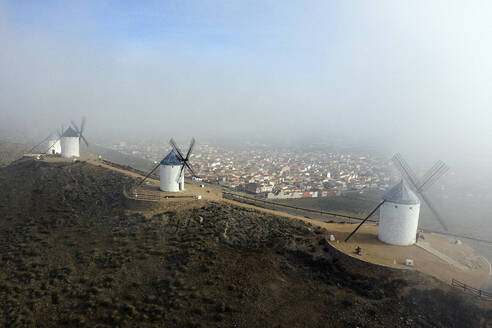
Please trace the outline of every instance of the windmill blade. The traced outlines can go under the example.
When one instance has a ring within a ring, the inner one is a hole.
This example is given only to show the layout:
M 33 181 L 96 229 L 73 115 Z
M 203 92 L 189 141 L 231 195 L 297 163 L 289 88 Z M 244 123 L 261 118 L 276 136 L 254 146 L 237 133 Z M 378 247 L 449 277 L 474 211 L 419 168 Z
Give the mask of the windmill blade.
M 419 181 L 417 177 L 413 171 L 408 164 L 399 153 L 397 153 L 392 158 L 395 165 L 400 172 L 402 176 L 415 190 L 418 189 L 418 185 Z
M 188 162 L 184 162 L 184 164 L 187 168 L 192 176 L 193 177 L 198 177 L 195 173 L 191 167 Z
M 28 151 L 25 153 L 30 153 L 35 149 L 48 140 L 51 135 L 47 135 L 49 136 L 44 139 L 38 144 L 33 147 Z
M 170 143 L 173 148 L 178 154 L 179 155 L 181 160 L 184 160 L 184 158 L 181 151 L 180 150 L 177 146 L 173 138 L 171 138 L 170 141 Z
M 426 204 L 431 211 L 434 216 L 446 232 L 448 229 L 444 222 L 442 218 L 439 214 L 435 209 L 433 205 L 431 204 L 429 200 L 424 194 L 420 194 L 420 195 L 422 199 Z
M 429 178 L 430 177 L 435 174 L 435 173 L 443 163 L 442 161 L 438 160 L 433 165 L 424 175 L 420 180 L 421 182 L 419 188 L 423 185 L 425 181 L 427 181 Z
M 393 161 L 396 165 L 403 177 L 407 179 L 411 186 L 412 186 L 416 188 L 418 183 L 419 183 L 419 180 L 417 176 L 400 153 L 396 153 L 393 158 Z
M 80 130 L 77 125 L 72 119 L 71 122 L 71 123 L 74 128 L 75 128 L 76 132 L 80 134 Z
M 185 165 L 183 164 L 181 167 L 179 174 L 177 176 L 176 182 L 179 183 L 184 170 Z
M 419 186 L 418 190 L 421 194 L 421 192 L 425 192 L 427 190 L 440 178 L 449 170 L 449 168 L 445 163 L 441 162 L 440 163 L 437 169 L 436 168 L 432 175 L 428 176 L 425 180 L 423 178 L 423 183 Z
M 359 229 L 379 208 L 385 203 L 385 200 L 382 201 L 382 202 L 378 204 L 356 228 L 352 233 L 350 233 L 344 241 L 347 242 Z
M 160 163 L 158 163 L 144 178 L 144 179 L 139 182 L 136 186 L 136 188 L 140 187 L 146 180 L 160 165 Z
M 83 135 L 80 135 L 80 138 L 83 140 L 87 147 L 89 147 L 89 144 Z
M 83 117 L 82 118 L 80 129 L 80 134 L 82 134 L 84 129 L 86 119 L 87 118 Z
M 191 153 L 195 144 L 195 140 L 196 139 L 192 138 L 188 151 L 186 155 L 185 160 L 188 160 Z

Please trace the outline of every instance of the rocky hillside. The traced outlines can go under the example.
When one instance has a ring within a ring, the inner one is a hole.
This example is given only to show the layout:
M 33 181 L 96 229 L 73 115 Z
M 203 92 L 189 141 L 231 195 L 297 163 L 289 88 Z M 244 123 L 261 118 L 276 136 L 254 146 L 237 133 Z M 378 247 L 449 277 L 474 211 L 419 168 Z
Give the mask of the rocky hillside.
M 421 274 L 395 271 L 363 263 L 336 252 L 327 244 L 325 231 L 300 222 L 221 203 L 209 203 L 200 208 L 169 210 L 150 216 L 125 210 L 122 188 L 132 182 L 129 178 L 108 170 L 83 163 L 49 164 L 24 158 L 0 170 L 0 326 L 52 327 L 56 326 L 215 327 L 473 327 L 492 325 L 492 311 L 490 305 L 481 303 Z

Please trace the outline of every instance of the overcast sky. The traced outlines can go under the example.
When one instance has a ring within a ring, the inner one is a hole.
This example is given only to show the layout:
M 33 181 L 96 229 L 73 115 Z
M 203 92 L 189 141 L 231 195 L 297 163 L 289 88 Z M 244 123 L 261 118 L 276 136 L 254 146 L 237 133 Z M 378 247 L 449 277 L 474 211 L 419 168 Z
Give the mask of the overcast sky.
M 353 140 L 380 142 L 392 149 L 417 148 L 432 152 L 435 148 L 469 156 L 491 154 L 492 128 L 492 1 L 346 1 L 10 1 L 0 0 L 0 128 L 11 133 L 34 131 L 44 134 L 73 119 L 87 116 L 87 137 L 122 136 L 182 137 L 185 141 L 191 134 L 198 138 L 242 136 L 331 137 L 335 135 Z

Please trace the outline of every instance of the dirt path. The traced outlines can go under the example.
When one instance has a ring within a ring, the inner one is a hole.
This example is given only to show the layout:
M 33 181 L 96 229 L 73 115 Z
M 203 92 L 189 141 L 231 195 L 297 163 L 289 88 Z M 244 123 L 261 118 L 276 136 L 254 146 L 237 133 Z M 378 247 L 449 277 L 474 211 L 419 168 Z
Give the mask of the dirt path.
M 468 268 L 452 258 L 440 252 L 431 246 L 428 242 L 418 241 L 415 245 L 425 250 L 431 254 L 461 270 L 465 271 L 469 269 L 470 268 Z

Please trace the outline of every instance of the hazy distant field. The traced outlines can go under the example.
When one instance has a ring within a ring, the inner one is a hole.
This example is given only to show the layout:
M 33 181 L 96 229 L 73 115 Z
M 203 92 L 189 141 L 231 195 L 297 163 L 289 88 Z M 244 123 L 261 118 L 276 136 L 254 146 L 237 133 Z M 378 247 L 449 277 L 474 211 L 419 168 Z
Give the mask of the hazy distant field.
M 329 197 L 311 198 L 292 199 L 276 200 L 276 202 L 306 208 L 352 215 L 361 217 L 369 213 L 379 202 L 381 198 L 382 192 L 378 191 L 373 191 L 362 194 L 356 192 L 340 196 Z
M 96 145 L 91 145 L 90 149 L 85 151 L 101 156 L 105 159 L 118 164 L 123 165 L 127 165 L 139 170 L 146 172 L 150 170 L 153 166 L 152 162 L 150 161 L 136 156 L 124 154 L 120 152 L 111 149 Z

